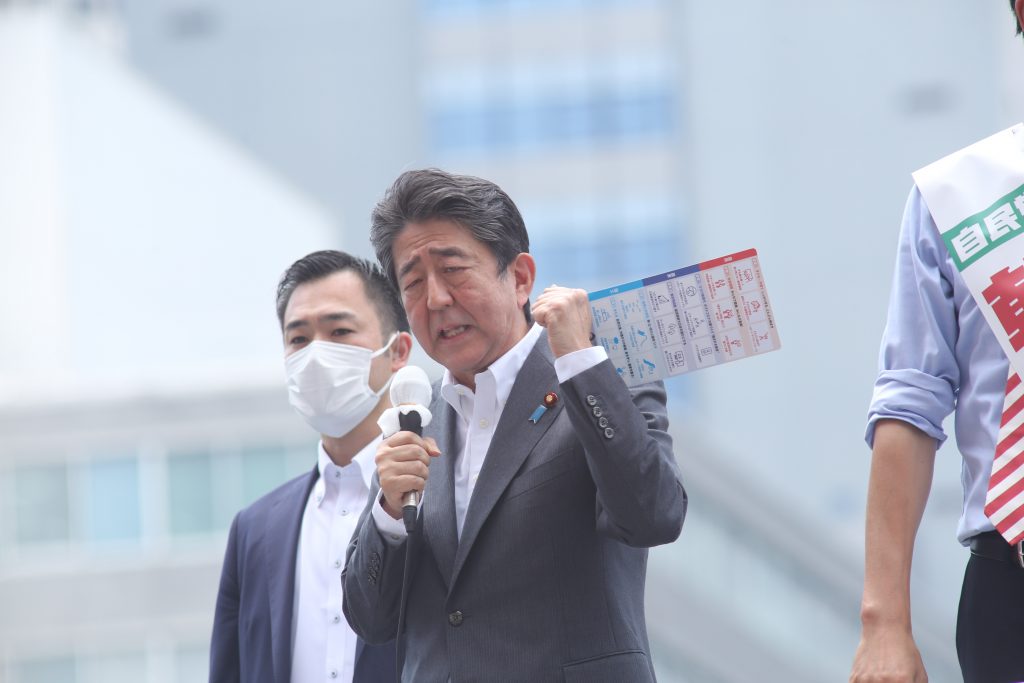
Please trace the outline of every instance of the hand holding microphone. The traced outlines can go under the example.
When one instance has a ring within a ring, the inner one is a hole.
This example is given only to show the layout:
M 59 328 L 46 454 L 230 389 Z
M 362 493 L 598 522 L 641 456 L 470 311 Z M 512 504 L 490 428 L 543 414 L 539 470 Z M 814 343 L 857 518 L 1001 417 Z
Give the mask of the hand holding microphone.
M 406 366 L 396 372 L 391 384 L 390 393 L 392 407 L 383 413 L 378 421 L 385 439 L 377 451 L 376 461 L 381 488 L 384 498 L 383 505 L 386 512 L 397 519 L 401 516 L 408 532 L 414 529 L 419 496 L 425 486 L 428 475 L 429 458 L 441 454 L 432 438 L 422 438 L 422 429 L 430 422 L 431 414 L 427 406 L 431 401 L 432 389 L 425 372 L 420 367 Z

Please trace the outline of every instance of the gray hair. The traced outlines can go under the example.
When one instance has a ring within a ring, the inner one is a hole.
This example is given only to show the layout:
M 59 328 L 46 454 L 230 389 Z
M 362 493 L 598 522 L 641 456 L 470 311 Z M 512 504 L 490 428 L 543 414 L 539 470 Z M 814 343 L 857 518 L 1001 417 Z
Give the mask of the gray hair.
M 519 253 L 529 253 L 529 237 L 521 214 L 509 196 L 494 183 L 477 177 L 453 174 L 437 169 L 405 171 L 393 183 L 371 214 L 370 240 L 382 269 L 395 286 L 399 288 L 393 257 L 393 243 L 408 223 L 435 220 L 449 220 L 465 228 L 495 256 L 499 276 L 504 276 L 507 268 Z M 527 322 L 532 322 L 528 300 L 523 309 Z

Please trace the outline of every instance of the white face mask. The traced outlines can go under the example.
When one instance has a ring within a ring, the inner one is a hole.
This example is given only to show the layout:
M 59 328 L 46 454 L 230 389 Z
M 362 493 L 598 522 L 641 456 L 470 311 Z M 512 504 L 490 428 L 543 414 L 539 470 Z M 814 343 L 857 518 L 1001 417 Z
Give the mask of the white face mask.
M 376 393 L 369 386 L 370 366 L 373 359 L 386 352 L 396 337 L 396 332 L 382 348 L 374 352 L 362 347 L 325 341 L 313 341 L 304 348 L 285 358 L 289 402 L 308 424 L 324 436 L 337 437 L 345 435 L 370 414 L 387 388 L 390 380 Z

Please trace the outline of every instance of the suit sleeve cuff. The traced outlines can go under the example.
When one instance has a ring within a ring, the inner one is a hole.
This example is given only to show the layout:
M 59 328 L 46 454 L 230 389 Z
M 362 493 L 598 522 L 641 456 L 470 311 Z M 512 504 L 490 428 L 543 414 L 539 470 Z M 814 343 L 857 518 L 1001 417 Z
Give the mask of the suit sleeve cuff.
M 555 359 L 554 366 L 559 383 L 563 383 L 573 378 L 579 374 L 599 364 L 608 358 L 607 353 L 602 345 L 593 346 L 570 353 Z

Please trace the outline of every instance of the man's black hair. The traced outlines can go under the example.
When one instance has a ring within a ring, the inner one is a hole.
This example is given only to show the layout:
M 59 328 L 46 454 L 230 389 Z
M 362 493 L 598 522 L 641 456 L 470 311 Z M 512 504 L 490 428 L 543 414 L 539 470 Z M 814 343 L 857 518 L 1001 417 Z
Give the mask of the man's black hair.
M 511 198 L 495 183 L 476 177 L 449 173 L 436 168 L 407 171 L 399 176 L 376 206 L 371 215 L 370 241 L 386 276 L 398 287 L 392 248 L 395 240 L 408 223 L 420 223 L 432 220 L 447 220 L 466 228 L 474 238 L 485 245 L 495 257 L 499 277 L 505 277 L 508 267 L 520 253 L 529 253 L 529 238 L 523 218 Z M 522 308 L 526 321 L 532 322 L 528 300 Z
M 302 284 L 318 280 L 338 272 L 351 271 L 361 278 L 367 298 L 374 306 L 380 320 L 382 334 L 386 337 L 395 332 L 409 332 L 409 324 L 397 290 L 379 267 L 368 260 L 335 250 L 323 250 L 308 254 L 291 265 L 282 276 L 277 289 L 276 305 L 279 322 L 283 331 L 285 310 L 295 289 Z

